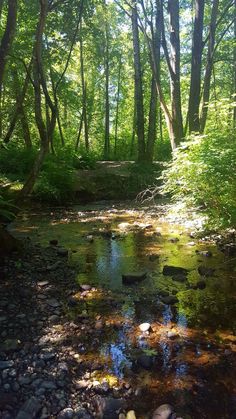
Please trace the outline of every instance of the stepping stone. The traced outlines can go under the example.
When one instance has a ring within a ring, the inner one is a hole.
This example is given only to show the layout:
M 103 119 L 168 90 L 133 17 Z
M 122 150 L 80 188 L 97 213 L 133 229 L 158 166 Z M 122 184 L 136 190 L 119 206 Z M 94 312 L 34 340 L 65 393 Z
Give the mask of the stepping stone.
M 139 273 L 131 273 L 123 274 L 122 277 L 122 281 L 124 285 L 131 285 L 135 283 L 136 282 L 140 282 L 145 279 L 146 279 L 147 275 L 147 272 L 143 272 Z

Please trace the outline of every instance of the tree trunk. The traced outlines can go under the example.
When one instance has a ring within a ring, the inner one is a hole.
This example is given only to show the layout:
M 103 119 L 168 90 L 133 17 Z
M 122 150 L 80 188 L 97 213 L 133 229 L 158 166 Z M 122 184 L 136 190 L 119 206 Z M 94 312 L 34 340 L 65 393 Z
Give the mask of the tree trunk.
M 110 112 L 109 91 L 109 29 L 108 24 L 107 9 L 106 0 L 104 0 L 104 4 L 105 26 L 105 55 L 104 59 L 105 77 L 105 131 L 104 152 L 104 156 L 105 160 L 109 160 L 110 150 Z
M 136 117 L 137 130 L 138 144 L 138 162 L 145 160 L 145 144 L 144 121 L 144 113 L 143 98 L 142 75 L 140 53 L 139 33 L 138 24 L 138 20 L 137 5 L 136 0 L 132 0 L 132 28 L 133 38 L 134 60 L 135 86 L 135 95 Z
M 171 94 L 172 117 L 173 129 L 175 137 L 175 143 L 178 145 L 184 136 L 183 131 L 182 108 L 181 103 L 180 74 L 180 47 L 179 24 L 179 0 L 168 0 L 168 7 L 170 22 L 170 63 L 172 71 L 170 72 Z
M 149 113 L 149 121 L 147 138 L 146 151 L 146 159 L 149 163 L 153 161 L 154 153 L 154 146 L 156 138 L 157 124 L 157 113 L 158 95 L 156 87 L 155 75 L 152 73 L 151 89 L 151 93 Z M 160 18 L 159 14 L 160 10 L 156 10 L 155 28 L 153 38 L 153 49 L 156 69 L 160 75 L 160 57 L 161 35 L 161 29 L 159 20 Z M 152 62 L 152 56 L 151 59 Z
M 29 74 L 31 70 L 32 64 L 32 59 L 31 61 L 28 68 L 23 87 L 21 93 L 18 92 L 19 88 L 19 82 L 17 72 L 17 70 L 13 70 L 14 86 L 16 98 L 16 108 L 15 110 L 11 121 L 7 132 L 5 136 L 3 141 L 7 143 L 9 142 L 14 131 L 18 119 L 21 115 L 25 98 L 27 92 L 29 81 Z M 24 109 L 23 112 L 24 114 Z
M 28 122 L 27 115 L 26 115 L 24 107 L 22 106 L 20 110 L 20 118 L 21 122 L 22 130 L 23 135 L 26 148 L 32 148 L 32 144 L 30 131 Z
M 233 128 L 235 128 L 236 126 L 236 105 L 235 107 L 236 99 L 236 42 L 234 42 L 233 53 L 233 71 L 234 87 L 233 85 L 234 93 L 233 100 L 234 104 L 233 113 Z M 234 38 L 236 41 L 236 0 L 234 0 Z
M 75 150 L 77 151 L 79 146 L 81 134 L 83 125 L 83 113 L 82 111 L 81 120 L 80 118 L 80 123 L 77 137 L 76 142 Z
M 40 171 L 45 158 L 49 150 L 49 143 L 50 135 L 52 134 L 53 124 L 55 128 L 56 115 L 53 114 L 49 130 L 45 125 L 43 117 L 42 109 L 41 86 L 42 86 L 45 93 L 46 89 L 43 69 L 42 62 L 42 41 L 48 10 L 48 0 L 40 0 L 40 13 L 39 22 L 37 27 L 35 44 L 34 53 L 34 61 L 33 65 L 34 75 L 35 108 L 35 118 L 38 130 L 40 137 L 40 150 L 37 156 L 30 174 L 18 196 L 18 201 L 26 197 L 30 193 L 32 192 L 34 185 Z
M 200 130 L 199 108 L 200 104 L 201 80 L 202 57 L 203 43 L 203 32 L 204 12 L 205 0 L 195 0 L 195 13 L 193 35 L 192 45 L 191 68 L 191 73 L 190 90 L 189 99 L 188 116 L 189 132 L 199 132 Z
M 10 51 L 14 36 L 16 26 L 17 16 L 17 0 L 8 0 L 8 8 L 7 21 L 5 31 L 2 38 L 0 46 L 0 88 L 2 85 L 4 74 L 4 72 L 9 52 Z
M 87 109 L 87 93 L 85 77 L 84 68 L 84 63 L 83 44 L 82 26 L 82 22 L 81 21 L 80 30 L 80 64 L 81 72 L 82 92 L 82 99 L 83 115 L 84 131 L 85 147 L 88 152 L 89 149 L 89 141 L 88 128 Z
M 118 76 L 117 92 L 116 105 L 116 111 L 115 128 L 115 137 L 114 152 L 115 158 L 117 154 L 117 143 L 118 131 L 119 113 L 119 106 L 120 94 L 121 76 L 121 66 L 122 68 L 121 54 L 119 59 Z
M 212 6 L 211 18 L 209 32 L 208 50 L 207 55 L 207 59 L 204 79 L 203 92 L 202 108 L 201 112 L 200 125 L 200 132 L 203 133 L 205 129 L 208 111 L 208 105 L 210 97 L 210 90 L 213 62 L 215 43 L 215 36 L 216 32 L 217 20 L 219 4 L 219 0 L 214 0 Z

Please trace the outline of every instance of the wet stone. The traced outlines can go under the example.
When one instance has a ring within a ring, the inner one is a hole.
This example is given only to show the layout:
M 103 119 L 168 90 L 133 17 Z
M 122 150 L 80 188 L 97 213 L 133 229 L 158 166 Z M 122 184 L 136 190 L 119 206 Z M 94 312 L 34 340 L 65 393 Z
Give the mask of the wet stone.
M 51 299 L 46 300 L 46 302 L 50 307 L 55 308 L 60 307 L 61 303 L 60 305 L 60 302 L 53 298 Z
M 145 332 L 150 331 L 151 327 L 150 323 L 143 323 L 139 325 L 139 329 L 143 332 Z
M 215 271 L 215 269 L 203 266 L 199 266 L 198 269 L 198 273 L 202 276 L 204 276 L 209 277 L 213 275 Z
M 102 417 L 104 419 L 117 419 L 120 410 L 124 408 L 125 404 L 125 401 L 121 399 L 109 398 L 101 398 L 96 400 L 96 408 L 98 417 Z
M 20 349 L 21 344 L 20 340 L 16 339 L 7 339 L 2 343 L 4 344 L 0 344 L 0 350 L 5 351 L 3 352 L 8 352 L 15 351 Z
M 163 275 L 168 276 L 177 276 L 181 275 L 181 276 L 185 275 L 185 277 L 188 273 L 188 270 L 184 268 L 180 267 L 165 265 L 163 268 Z
M 0 370 L 2 370 L 10 368 L 14 365 L 14 361 L 10 360 L 8 361 L 0 361 Z
M 90 285 L 86 284 L 81 284 L 80 287 L 82 291 L 87 291 L 91 290 L 92 287 Z
M 143 368 L 148 370 L 152 368 L 154 361 L 154 357 L 150 355 L 145 354 L 141 354 L 137 359 L 137 364 Z
M 171 418 L 174 411 L 172 406 L 168 404 L 164 404 L 160 406 L 153 412 L 152 419 L 169 419 Z
M 71 408 L 66 408 L 64 409 L 57 415 L 57 419 L 69 419 L 73 418 L 74 414 L 74 410 Z
M 169 295 L 171 296 L 162 297 L 161 299 L 164 304 L 169 305 L 173 305 L 177 303 L 178 303 L 178 298 L 175 296 L 173 296 Z
M 67 257 L 69 252 L 68 253 L 68 249 L 63 248 L 59 248 L 58 250 L 57 248 L 57 255 L 63 257 Z
M 24 404 L 16 417 L 16 419 L 34 419 L 37 415 L 39 412 L 41 408 L 41 403 L 37 398 L 33 397 L 31 397 L 28 401 L 24 402 L 26 403 Z
M 145 280 L 147 276 L 147 272 L 141 272 L 139 273 L 127 273 L 122 275 L 122 280 L 123 284 L 127 285 L 131 285 L 135 283 L 135 282 L 139 282 Z

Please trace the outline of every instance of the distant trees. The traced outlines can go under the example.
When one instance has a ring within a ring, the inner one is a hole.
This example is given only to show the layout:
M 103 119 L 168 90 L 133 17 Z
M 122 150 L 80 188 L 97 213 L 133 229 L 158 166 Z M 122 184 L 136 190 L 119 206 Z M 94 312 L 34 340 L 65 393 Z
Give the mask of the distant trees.
M 31 9 L 24 2 L 10 1 L 0 1 L 0 136 L 4 143 L 14 142 L 28 148 L 32 147 L 40 150 L 33 169 L 21 194 L 30 193 L 47 152 L 56 154 L 60 151 L 71 149 L 77 153 L 94 153 L 102 159 L 135 159 L 141 162 L 151 162 L 155 159 L 159 159 L 162 147 L 174 150 L 189 133 L 206 133 L 213 123 L 211 101 L 229 98 L 228 123 L 235 126 L 236 112 L 232 105 L 236 87 L 236 54 L 235 41 L 236 25 L 235 20 L 236 0 L 214 0 L 210 3 L 203 0 L 117 0 L 113 2 L 80 0 L 63 1 L 33 0 Z

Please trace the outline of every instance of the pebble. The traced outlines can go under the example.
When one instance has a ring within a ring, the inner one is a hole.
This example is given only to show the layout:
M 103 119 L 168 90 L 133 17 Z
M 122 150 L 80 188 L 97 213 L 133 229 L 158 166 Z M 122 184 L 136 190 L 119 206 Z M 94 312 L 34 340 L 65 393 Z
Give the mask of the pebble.
M 64 409 L 57 415 L 57 419 L 69 419 L 73 418 L 74 414 L 74 410 L 71 408 L 66 408 Z
M 164 404 L 160 406 L 153 412 L 152 419 L 169 419 L 174 411 L 172 406 L 168 404 Z
M 139 325 L 139 327 L 140 331 L 145 332 L 150 331 L 151 327 L 150 323 L 143 323 Z
M 128 412 L 126 416 L 126 419 L 136 419 L 136 416 L 134 410 L 132 410 Z
M 10 368 L 14 365 L 14 361 L 10 360 L 8 361 L 0 361 L 0 370 L 4 370 L 5 369 Z

